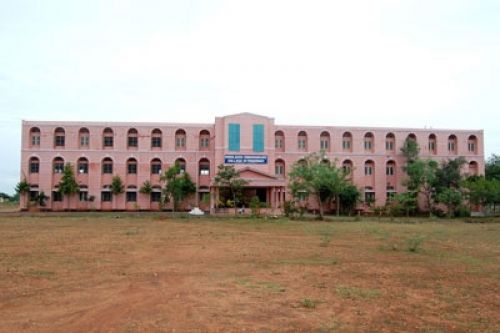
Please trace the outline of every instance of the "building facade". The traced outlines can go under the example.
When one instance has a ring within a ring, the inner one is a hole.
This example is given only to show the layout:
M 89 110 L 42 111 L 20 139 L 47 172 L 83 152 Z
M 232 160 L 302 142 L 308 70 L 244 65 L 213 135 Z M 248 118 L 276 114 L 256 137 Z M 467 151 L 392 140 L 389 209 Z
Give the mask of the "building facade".
M 275 124 L 274 119 L 249 113 L 215 117 L 215 123 L 201 124 L 95 122 L 22 121 L 21 179 L 26 179 L 30 185 L 30 195 L 21 199 L 21 207 L 26 209 L 29 198 L 35 198 L 41 190 L 48 196 L 47 208 L 54 210 L 72 209 L 79 210 L 156 210 L 160 208 L 161 185 L 160 174 L 177 162 L 182 170 L 190 174 L 197 187 L 197 193 L 184 202 L 184 208 L 197 206 L 212 213 L 220 201 L 219 190 L 214 186 L 213 179 L 220 164 L 234 165 L 248 182 L 245 191 L 247 196 L 257 196 L 273 209 L 280 209 L 289 198 L 287 174 L 293 164 L 311 152 L 323 151 L 330 161 L 349 171 L 349 177 L 369 201 L 374 199 L 375 205 L 383 205 L 391 195 L 405 190 L 402 184 L 404 159 L 400 149 L 408 137 L 415 139 L 420 147 L 420 157 L 441 161 L 462 156 L 468 161 L 464 173 L 473 175 L 484 174 L 484 136 L 482 130 L 452 130 L 313 126 L 291 126 Z M 65 163 L 72 163 L 81 192 L 64 200 L 58 192 L 58 186 Z M 124 194 L 115 195 L 111 193 L 110 185 L 114 175 L 120 176 L 124 184 Z M 139 190 L 147 180 L 152 186 L 152 192 L 144 195 Z

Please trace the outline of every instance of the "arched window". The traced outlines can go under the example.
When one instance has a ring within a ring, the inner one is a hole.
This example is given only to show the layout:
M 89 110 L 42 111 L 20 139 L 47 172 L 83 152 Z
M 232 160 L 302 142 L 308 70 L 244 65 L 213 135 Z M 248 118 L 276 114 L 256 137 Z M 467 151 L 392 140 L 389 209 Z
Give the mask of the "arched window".
M 200 150 L 209 150 L 210 144 L 210 132 L 207 130 L 201 130 L 200 133 L 199 144 Z
M 407 137 L 407 140 L 414 140 L 412 141 L 417 142 L 417 138 L 415 134 L 414 133 L 410 133 Z
M 396 163 L 393 161 L 391 160 L 386 163 L 386 175 L 389 176 L 395 176 L 396 174 Z
M 365 151 L 368 151 L 373 152 L 374 148 L 374 137 L 373 133 L 369 132 L 365 134 L 364 139 L 364 147 Z
M 78 159 L 77 164 L 77 172 L 80 174 L 88 174 L 89 168 L 89 163 L 87 159 L 88 158 L 82 157 Z
M 186 147 L 186 132 L 182 129 L 178 129 L 175 133 L 175 149 L 178 150 L 184 150 Z
M 127 169 L 127 174 L 137 174 L 137 160 L 134 158 L 129 158 L 126 163 Z
M 429 153 L 434 155 L 437 154 L 437 139 L 435 134 L 430 134 L 428 140 L 428 145 Z
M 284 152 L 285 150 L 285 138 L 284 133 L 280 130 L 275 132 L 275 147 L 276 151 L 280 152 Z
M 63 128 L 59 127 L 55 129 L 54 136 L 54 146 L 57 147 L 64 147 L 65 145 L 65 131 Z
M 298 134 L 297 140 L 298 144 L 298 150 L 301 151 L 307 151 L 307 135 L 305 131 L 300 131 Z
M 105 148 L 109 148 L 113 147 L 114 143 L 114 133 L 112 129 L 108 127 L 104 129 L 103 134 L 103 147 Z
M 479 174 L 479 170 L 478 163 L 474 161 L 471 161 L 469 164 L 469 175 L 472 176 L 477 176 Z
M 137 202 L 137 187 L 134 185 L 129 185 L 128 187 L 127 185 L 126 196 L 126 202 Z
M 162 170 L 162 163 L 160 159 L 159 158 L 155 158 L 151 160 L 151 174 L 161 174 Z
M 391 202 L 393 201 L 397 193 L 395 187 L 390 185 L 389 184 L 386 188 L 386 201 L 390 203 Z
M 186 162 L 183 158 L 179 158 L 175 161 L 176 162 L 174 163 L 180 167 L 180 172 L 183 173 L 186 171 Z
M 34 147 L 38 147 L 40 146 L 41 138 L 41 133 L 39 128 L 38 127 L 34 127 L 30 129 L 30 138 L 31 146 Z
M 202 176 L 209 176 L 210 174 L 210 162 L 208 159 L 204 158 L 201 158 L 199 162 L 199 175 Z
M 349 132 L 345 132 L 343 135 L 342 144 L 343 151 L 352 152 L 352 134 Z
M 36 157 L 31 157 L 29 161 L 29 172 L 33 174 L 35 173 L 39 173 L 40 163 L 38 158 Z
M 450 135 L 448 138 L 448 149 L 449 153 L 453 154 L 457 154 L 458 147 L 457 146 L 457 137 L 454 135 Z
M 64 170 L 64 159 L 60 157 L 55 157 L 53 161 L 53 172 L 56 173 L 62 173 Z
M 111 158 L 107 157 L 102 160 L 102 173 L 105 174 L 112 174 L 113 172 L 113 162 Z
M 154 148 L 161 148 L 162 146 L 162 131 L 159 129 L 155 129 L 152 131 L 151 138 L 151 147 Z
M 330 136 L 329 132 L 325 131 L 323 131 L 320 135 L 320 148 L 321 150 L 330 151 Z
M 367 160 L 365 163 L 365 174 L 366 176 L 370 176 L 374 175 L 375 171 L 375 165 L 373 161 L 371 160 Z
M 475 154 L 477 154 L 477 137 L 474 135 L 470 135 L 468 139 L 468 152 Z
M 88 129 L 86 128 L 80 128 L 79 133 L 79 146 L 82 148 L 87 148 L 89 147 L 90 139 L 90 133 Z
M 281 159 L 277 159 L 275 162 L 275 175 L 279 177 L 285 177 L 285 162 Z
M 353 168 L 353 162 L 350 160 L 346 160 L 342 163 L 342 167 L 345 175 L 350 176 L 348 177 L 352 176 Z
M 390 152 L 394 152 L 395 150 L 395 135 L 392 133 L 388 133 L 386 136 L 386 151 Z
M 137 148 L 138 146 L 138 131 L 134 128 L 132 128 L 128 130 L 127 137 L 127 147 L 130 148 Z

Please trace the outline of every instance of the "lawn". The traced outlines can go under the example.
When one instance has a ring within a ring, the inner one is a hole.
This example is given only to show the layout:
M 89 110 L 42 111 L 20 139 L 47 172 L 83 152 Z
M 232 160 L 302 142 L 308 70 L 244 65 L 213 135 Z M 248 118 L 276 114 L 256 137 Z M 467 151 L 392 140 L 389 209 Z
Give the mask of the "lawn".
M 168 218 L 152 215 L 84 214 L 77 216 L 0 217 L 0 332 L 108 332 L 354 332 L 500 332 L 500 223 L 467 223 L 457 220 L 420 223 L 416 220 L 402 220 L 407 223 L 371 220 L 340 222 L 298 222 L 286 220 L 191 218 Z

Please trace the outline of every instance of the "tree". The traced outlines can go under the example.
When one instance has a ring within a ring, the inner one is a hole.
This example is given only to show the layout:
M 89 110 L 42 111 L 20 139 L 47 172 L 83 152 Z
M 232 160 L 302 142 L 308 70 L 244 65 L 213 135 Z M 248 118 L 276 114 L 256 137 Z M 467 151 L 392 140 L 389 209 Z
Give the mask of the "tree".
M 79 191 L 79 187 L 77 183 L 74 175 L 73 168 L 69 162 L 64 166 L 63 173 L 61 179 L 59 183 L 59 187 L 58 191 L 64 196 L 67 197 L 67 204 L 68 210 L 70 207 L 70 196 L 78 192 Z
M 164 190 L 163 190 L 167 199 L 172 197 L 173 203 L 173 211 L 175 212 L 179 203 L 191 194 L 196 192 L 196 185 L 192 181 L 188 173 L 184 172 L 181 172 L 181 168 L 177 163 L 171 167 L 162 175 L 161 180 L 166 182 Z
M 117 176 L 113 176 L 112 181 L 110 186 L 111 188 L 111 193 L 114 195 L 112 196 L 116 196 L 124 192 L 124 187 L 123 182 L 120 176 L 116 175 Z M 115 203 L 116 199 L 113 198 L 113 203 Z
M 298 197 L 301 193 L 306 192 L 311 194 L 316 198 L 319 208 L 319 219 L 322 220 L 324 213 L 324 204 L 331 201 L 336 197 L 337 203 L 340 201 L 339 196 L 346 184 L 345 173 L 330 163 L 326 163 L 322 153 L 312 153 L 303 160 L 294 164 L 290 173 L 289 172 L 291 190 L 294 197 Z M 337 214 L 339 211 L 339 204 L 337 204 Z
M 395 204 L 405 211 L 406 217 L 410 217 L 410 212 L 414 211 L 417 207 L 417 193 L 415 192 L 407 192 L 396 195 L 394 199 L 394 204 Z
M 464 157 L 459 157 L 455 159 L 451 159 L 447 161 L 442 163 L 440 167 L 436 171 L 436 176 L 435 183 L 436 189 L 439 194 L 443 189 L 450 188 L 459 189 L 461 182 L 463 178 L 461 171 L 462 167 L 467 163 Z
M 485 170 L 485 176 L 487 180 L 496 180 L 500 181 L 500 155 L 498 155 L 492 154 L 490 158 L 486 161 Z
M 462 196 L 460 192 L 456 189 L 452 188 L 446 188 L 437 194 L 436 199 L 437 201 L 446 205 L 447 207 L 447 214 L 449 218 L 451 218 L 455 211 L 456 207 L 460 205 L 462 202 Z
M 416 140 L 407 137 L 401 149 L 401 151 L 407 162 L 408 163 L 410 163 L 418 159 L 419 154 L 420 152 L 420 148 Z
M 16 195 L 23 196 L 24 200 L 26 203 L 26 208 L 28 208 L 29 202 L 26 197 L 30 190 L 30 185 L 27 181 L 26 178 L 22 178 L 24 179 L 17 184 L 15 189 Z
M 356 206 L 360 198 L 361 194 L 356 186 L 354 186 L 354 185 L 349 183 L 344 186 L 339 194 L 339 203 L 341 207 L 342 205 L 342 210 L 347 211 L 349 215 L 350 215 L 352 211 Z
M 431 215 L 435 189 L 436 176 L 436 172 L 439 166 L 437 162 L 433 160 L 423 160 L 416 158 L 416 159 L 408 163 L 405 168 L 408 177 L 403 183 L 409 191 L 416 194 L 421 193 L 425 198 L 427 206 L 429 210 L 429 215 Z M 416 200 L 419 196 L 415 196 Z
M 237 213 L 237 197 L 246 184 L 250 183 L 246 180 L 241 178 L 240 172 L 235 169 L 233 165 L 226 165 L 220 164 L 216 175 L 214 179 L 214 184 L 220 187 L 229 189 L 231 195 L 233 199 L 234 205 L 234 210 L 235 216 Z
M 144 194 L 149 195 L 151 194 L 153 189 L 151 184 L 149 180 L 148 182 L 147 179 L 143 184 L 139 190 L 140 193 Z

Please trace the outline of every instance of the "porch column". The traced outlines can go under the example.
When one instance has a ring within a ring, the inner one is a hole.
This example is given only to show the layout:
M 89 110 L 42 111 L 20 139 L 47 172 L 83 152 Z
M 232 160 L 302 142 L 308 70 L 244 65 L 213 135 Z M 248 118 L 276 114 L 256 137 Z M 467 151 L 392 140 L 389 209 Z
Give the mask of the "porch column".
M 276 189 L 277 188 L 273 187 L 271 189 L 271 208 L 274 210 L 276 207 Z
M 210 212 L 211 214 L 215 213 L 215 187 L 210 187 Z

